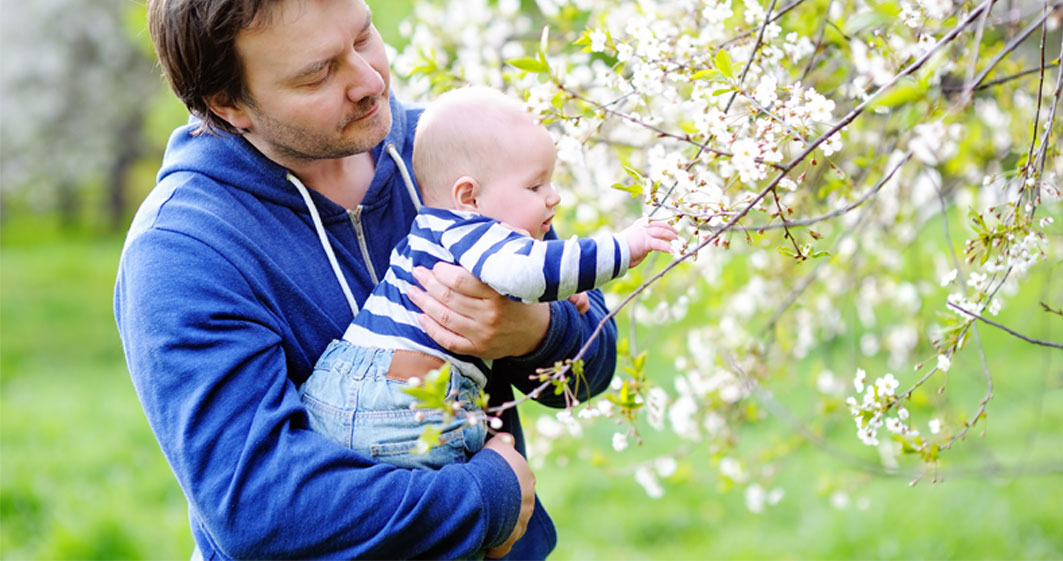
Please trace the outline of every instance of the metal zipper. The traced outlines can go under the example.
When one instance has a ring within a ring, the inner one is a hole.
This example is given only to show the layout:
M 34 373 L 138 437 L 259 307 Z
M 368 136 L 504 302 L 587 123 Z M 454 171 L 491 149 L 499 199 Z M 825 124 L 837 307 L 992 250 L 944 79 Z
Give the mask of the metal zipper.
M 367 245 L 360 215 L 363 207 L 360 203 L 355 209 L 348 209 L 347 212 L 352 224 L 367 269 L 374 285 L 379 284 L 379 280 L 372 263 Z

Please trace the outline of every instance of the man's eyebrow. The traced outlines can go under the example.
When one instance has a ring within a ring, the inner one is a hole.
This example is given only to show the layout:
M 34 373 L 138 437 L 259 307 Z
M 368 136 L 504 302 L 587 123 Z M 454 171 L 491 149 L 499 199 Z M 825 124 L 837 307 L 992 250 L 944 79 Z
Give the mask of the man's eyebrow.
M 293 73 L 287 80 L 294 82 L 314 74 L 325 68 L 331 64 L 332 58 L 317 61 L 312 63 Z M 365 22 L 358 35 L 364 34 L 372 25 L 372 12 L 368 10 Z
M 331 58 L 315 62 L 308 65 L 290 75 L 287 81 L 295 82 L 312 75 L 327 67 L 331 64 Z

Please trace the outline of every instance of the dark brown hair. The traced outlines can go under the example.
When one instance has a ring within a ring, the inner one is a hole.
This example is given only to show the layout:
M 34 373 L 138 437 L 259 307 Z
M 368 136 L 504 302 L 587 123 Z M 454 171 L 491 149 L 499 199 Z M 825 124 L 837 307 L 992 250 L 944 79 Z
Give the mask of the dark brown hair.
M 206 102 L 209 97 L 220 95 L 229 100 L 251 104 L 252 100 L 246 88 L 242 62 L 236 50 L 235 39 L 240 31 L 256 25 L 267 25 L 271 7 L 279 0 L 148 0 L 147 12 L 149 32 L 164 74 L 171 88 L 192 114 L 202 119 L 202 124 L 194 133 L 239 132 L 230 124 L 213 113 Z

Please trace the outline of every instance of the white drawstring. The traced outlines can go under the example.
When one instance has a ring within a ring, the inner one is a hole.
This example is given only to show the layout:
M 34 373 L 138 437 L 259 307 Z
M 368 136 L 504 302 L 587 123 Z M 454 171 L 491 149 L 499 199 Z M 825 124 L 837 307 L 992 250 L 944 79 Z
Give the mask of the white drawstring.
M 338 261 L 329 242 L 319 214 L 311 198 L 308 190 L 294 174 L 288 173 L 287 178 L 297 189 L 301 195 L 310 213 L 321 244 L 327 256 L 336 277 L 348 302 L 353 316 L 358 314 L 359 309 L 348 284 L 339 266 Z
M 319 214 L 305 185 L 293 173 L 288 173 L 287 178 L 296 188 L 302 197 L 309 211 L 321 244 L 327 256 L 331 266 L 351 309 L 352 315 L 357 315 L 359 309 L 329 241 Z M 396 164 L 415 208 L 419 211 L 422 207 L 416 188 L 413 183 L 404 161 L 393 144 L 388 144 L 386 150 Z
M 404 181 L 404 183 L 417 211 L 420 211 L 422 206 L 420 200 L 419 195 L 403 160 L 397 150 L 394 144 L 387 144 L 387 152 L 395 162 Z

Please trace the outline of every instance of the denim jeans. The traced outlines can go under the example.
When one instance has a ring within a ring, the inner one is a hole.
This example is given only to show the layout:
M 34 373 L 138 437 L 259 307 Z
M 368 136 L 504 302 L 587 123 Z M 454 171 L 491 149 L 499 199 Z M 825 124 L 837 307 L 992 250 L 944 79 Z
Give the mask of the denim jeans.
M 423 454 L 416 451 L 417 442 L 425 427 L 442 425 L 444 421 L 442 411 L 411 409 L 415 399 L 401 390 L 410 386 L 405 382 L 386 378 L 393 354 L 391 349 L 361 347 L 342 340 L 332 341 L 318 361 L 312 374 L 299 390 L 309 416 L 311 428 L 369 458 L 401 467 L 435 469 L 447 464 L 464 462 L 483 447 L 486 435 L 486 421 L 482 411 L 474 405 L 478 394 L 475 383 L 452 368 L 448 391 L 460 401 L 463 407 L 442 431 L 438 444 Z

